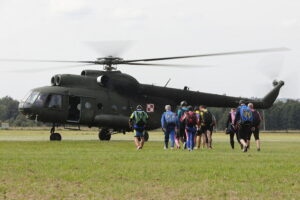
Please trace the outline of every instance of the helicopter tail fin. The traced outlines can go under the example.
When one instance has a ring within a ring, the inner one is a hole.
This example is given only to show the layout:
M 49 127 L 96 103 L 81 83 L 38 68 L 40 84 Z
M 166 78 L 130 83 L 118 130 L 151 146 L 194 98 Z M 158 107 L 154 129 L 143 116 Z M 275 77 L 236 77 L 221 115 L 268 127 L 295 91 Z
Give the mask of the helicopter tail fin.
M 279 94 L 279 92 L 282 86 L 284 85 L 284 81 L 278 81 L 274 80 L 273 83 L 274 88 L 262 99 L 263 108 L 270 108 L 272 106 Z

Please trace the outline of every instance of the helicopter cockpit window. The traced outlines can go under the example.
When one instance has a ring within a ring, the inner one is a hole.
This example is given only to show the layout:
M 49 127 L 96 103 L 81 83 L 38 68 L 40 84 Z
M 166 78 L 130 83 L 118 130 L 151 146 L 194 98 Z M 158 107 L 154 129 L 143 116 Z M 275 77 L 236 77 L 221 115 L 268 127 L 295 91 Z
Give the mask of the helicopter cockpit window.
M 59 95 L 54 94 L 50 95 L 50 100 L 48 106 L 50 108 L 54 108 L 58 109 L 62 108 L 62 95 Z
M 33 104 L 39 95 L 39 92 L 32 92 L 26 100 L 26 103 Z
M 35 101 L 34 105 L 38 107 L 44 107 L 45 104 L 48 96 L 48 94 L 39 94 L 39 95 Z

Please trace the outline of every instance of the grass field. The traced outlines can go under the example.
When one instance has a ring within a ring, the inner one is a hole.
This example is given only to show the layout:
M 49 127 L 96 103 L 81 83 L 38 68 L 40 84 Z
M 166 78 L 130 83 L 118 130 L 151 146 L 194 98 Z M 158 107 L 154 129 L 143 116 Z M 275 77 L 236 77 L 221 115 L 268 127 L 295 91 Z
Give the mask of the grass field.
M 254 147 L 247 153 L 242 153 L 239 149 L 231 150 L 229 146 L 228 137 L 222 133 L 214 134 L 214 150 L 196 150 L 192 152 L 181 150 L 163 150 L 162 135 L 156 132 L 150 133 L 151 142 L 146 143 L 144 150 L 138 151 L 133 147 L 132 134 L 126 135 L 114 135 L 111 142 L 98 142 L 96 132 L 90 131 L 61 131 L 64 141 L 60 142 L 49 142 L 49 131 L 39 130 L 32 131 L 26 130 L 0 130 L 0 199 L 156 199 L 276 199 L 300 199 L 300 134 L 262 134 L 262 152 L 256 152 Z

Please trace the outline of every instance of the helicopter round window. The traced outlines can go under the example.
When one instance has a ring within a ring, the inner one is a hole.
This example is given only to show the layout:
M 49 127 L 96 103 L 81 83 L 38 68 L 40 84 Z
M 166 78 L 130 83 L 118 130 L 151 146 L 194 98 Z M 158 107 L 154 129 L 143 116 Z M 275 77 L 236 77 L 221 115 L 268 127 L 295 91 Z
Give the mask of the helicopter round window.
M 81 104 L 78 104 L 77 107 L 78 110 L 81 110 Z
M 85 108 L 88 109 L 90 109 L 92 107 L 90 102 L 86 102 L 85 104 Z
M 112 109 L 113 111 L 117 111 L 118 109 L 116 105 L 112 105 Z

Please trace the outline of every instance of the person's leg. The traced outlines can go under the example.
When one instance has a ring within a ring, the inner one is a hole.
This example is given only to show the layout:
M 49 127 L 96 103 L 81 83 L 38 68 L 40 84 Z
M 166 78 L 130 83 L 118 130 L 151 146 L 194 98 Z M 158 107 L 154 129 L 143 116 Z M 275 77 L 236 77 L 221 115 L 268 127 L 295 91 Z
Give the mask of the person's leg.
M 189 151 L 190 149 L 190 141 L 189 132 L 186 128 L 185 130 L 186 140 L 186 149 L 187 147 Z
M 193 145 L 194 143 L 193 149 L 195 146 L 197 137 L 196 139 L 195 135 L 194 133 L 193 140 Z
M 235 131 L 237 141 L 239 144 L 241 148 L 242 149 L 243 149 L 243 145 L 241 144 L 238 130 Z
M 173 148 L 174 148 L 175 138 L 175 129 L 171 129 L 173 130 L 170 130 L 170 138 L 171 142 L 170 147 Z
M 192 139 L 191 149 L 193 150 L 195 146 L 195 132 L 191 132 L 191 136 L 192 138 L 191 141 Z
M 179 149 L 180 147 L 180 141 L 179 143 L 180 139 L 180 135 L 179 137 L 177 133 L 175 135 L 175 140 L 176 148 Z
M 199 150 L 201 146 L 201 139 L 202 135 L 198 133 L 197 134 L 196 139 L 197 143 L 196 141 L 197 147 Z
M 234 149 L 234 132 L 231 132 L 230 135 L 230 144 L 232 149 Z
M 211 127 L 210 132 L 211 133 L 210 136 L 211 140 L 210 141 L 210 147 L 213 148 L 212 145 L 213 137 L 212 139 L 213 131 L 213 127 Z
M 187 144 L 187 135 L 188 134 L 183 134 L 183 142 L 184 140 L 183 145 L 184 143 L 183 148 L 186 149 L 187 148 L 186 144 L 187 146 L 186 142 Z M 185 129 L 186 130 L 184 127 L 184 133 L 185 133 Z
M 243 147 L 243 151 L 246 152 L 247 150 L 247 140 L 246 127 L 244 126 L 240 126 L 239 131 L 239 136 L 240 142 Z
M 252 136 L 253 131 L 251 130 L 249 134 L 249 140 L 248 138 L 247 143 L 248 149 L 250 149 L 251 136 Z
M 255 139 L 256 143 L 257 151 L 260 151 L 260 145 L 259 132 L 259 128 L 256 128 L 254 134 Z
M 211 144 L 212 140 L 211 135 L 211 131 L 209 130 L 207 130 L 207 146 L 208 148 L 212 148 Z
M 184 127 L 180 127 L 180 139 L 183 145 L 183 149 L 185 144 L 185 139 L 183 138 L 187 137 L 185 135 L 185 128 Z
M 134 143 L 135 141 L 136 148 L 139 148 L 140 144 L 139 143 L 139 137 L 135 136 L 134 139 Z
M 204 149 L 207 143 L 206 144 L 207 137 L 206 136 L 206 132 L 202 132 L 202 145 L 203 149 Z
M 169 138 L 170 130 L 166 130 L 164 133 L 165 136 L 164 141 L 164 149 L 167 149 L 168 147 Z
M 142 149 L 144 145 L 144 137 L 142 135 L 140 143 L 140 149 Z

